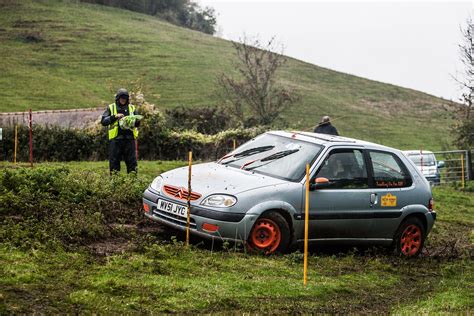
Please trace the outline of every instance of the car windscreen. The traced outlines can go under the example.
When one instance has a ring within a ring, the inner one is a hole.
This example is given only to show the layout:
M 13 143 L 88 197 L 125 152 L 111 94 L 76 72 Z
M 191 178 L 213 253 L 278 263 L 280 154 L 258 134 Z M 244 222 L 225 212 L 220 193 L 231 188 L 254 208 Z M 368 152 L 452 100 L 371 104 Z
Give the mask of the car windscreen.
M 305 173 L 305 169 L 306 163 L 312 163 L 321 151 L 322 146 L 312 143 L 276 135 L 267 134 L 263 134 L 242 145 L 230 154 L 225 156 L 218 163 L 232 167 L 291 181 L 299 181 Z
M 409 158 L 415 163 L 415 165 L 419 166 L 423 165 L 424 166 L 435 166 L 436 162 L 435 160 L 435 156 L 432 154 L 421 154 L 423 155 L 417 154 L 409 154 Z

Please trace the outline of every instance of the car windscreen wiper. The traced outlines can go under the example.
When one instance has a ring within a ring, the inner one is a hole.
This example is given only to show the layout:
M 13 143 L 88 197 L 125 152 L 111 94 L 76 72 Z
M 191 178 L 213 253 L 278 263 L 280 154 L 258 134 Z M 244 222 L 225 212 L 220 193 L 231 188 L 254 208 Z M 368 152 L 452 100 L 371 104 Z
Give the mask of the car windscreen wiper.
M 278 152 L 263 158 L 259 160 L 263 162 L 266 161 L 267 161 L 279 159 L 289 155 L 295 153 L 299 151 L 299 149 L 294 149 L 292 150 L 287 150 Z
M 263 152 L 268 151 L 274 148 L 276 146 L 270 145 L 266 146 L 262 146 L 251 148 L 235 154 L 226 156 L 225 156 L 219 160 L 221 161 L 231 157 L 237 158 L 226 162 L 221 163 L 223 164 L 228 164 L 234 162 L 243 158 L 244 157 L 251 156 L 251 155 Z
M 300 150 L 298 149 L 295 149 L 291 150 L 286 150 L 278 152 L 258 160 L 251 161 L 242 166 L 241 169 L 247 170 L 251 170 L 260 167 L 269 163 L 273 161 L 287 156 L 297 152 Z M 252 164 L 257 161 L 264 162 L 268 162 L 264 164 L 263 164 L 253 167 L 247 168 L 248 165 Z

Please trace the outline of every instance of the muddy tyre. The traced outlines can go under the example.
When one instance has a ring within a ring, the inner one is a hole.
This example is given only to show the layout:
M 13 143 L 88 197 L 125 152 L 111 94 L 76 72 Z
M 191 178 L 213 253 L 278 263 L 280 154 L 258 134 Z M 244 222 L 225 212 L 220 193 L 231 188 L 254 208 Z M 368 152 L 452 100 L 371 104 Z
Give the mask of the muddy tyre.
M 426 235 L 425 230 L 423 225 L 419 219 L 415 217 L 409 217 L 399 227 L 395 236 L 395 245 L 397 254 L 403 257 L 414 257 L 419 256 L 423 248 Z
M 285 253 L 287 250 L 290 243 L 290 230 L 289 225 L 283 216 L 277 212 L 271 211 L 260 216 L 255 223 L 250 233 L 247 244 L 249 250 L 253 252 L 262 253 L 267 255 L 275 253 Z

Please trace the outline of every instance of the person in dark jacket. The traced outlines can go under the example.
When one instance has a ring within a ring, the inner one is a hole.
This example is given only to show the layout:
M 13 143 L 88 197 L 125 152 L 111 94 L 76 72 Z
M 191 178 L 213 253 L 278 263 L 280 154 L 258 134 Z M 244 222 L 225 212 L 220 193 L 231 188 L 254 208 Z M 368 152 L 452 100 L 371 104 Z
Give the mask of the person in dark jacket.
M 104 126 L 108 126 L 109 150 L 109 161 L 110 173 L 116 172 L 120 172 L 120 163 L 122 159 L 125 161 L 127 169 L 127 173 L 133 172 L 137 172 L 136 141 L 138 134 L 138 127 L 140 123 L 137 119 L 135 126 L 131 129 L 123 129 L 120 127 L 119 120 L 132 114 L 137 115 L 137 112 L 134 105 L 129 103 L 129 92 L 125 89 L 119 89 L 115 96 L 115 102 L 109 105 L 104 112 L 101 119 L 101 124 Z
M 334 135 L 338 136 L 339 135 L 337 129 L 331 124 L 329 116 L 323 116 L 320 123 L 318 124 L 314 130 L 314 133 L 318 133 L 325 134 Z

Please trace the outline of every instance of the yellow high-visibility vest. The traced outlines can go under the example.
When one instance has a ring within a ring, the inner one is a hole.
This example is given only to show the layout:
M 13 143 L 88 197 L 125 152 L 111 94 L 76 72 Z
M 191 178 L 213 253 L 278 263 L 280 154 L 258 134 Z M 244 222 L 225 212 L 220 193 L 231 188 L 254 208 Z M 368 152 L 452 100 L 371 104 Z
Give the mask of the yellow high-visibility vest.
M 117 137 L 119 129 L 118 120 L 114 122 L 115 123 L 109 125 L 108 136 L 109 140 L 111 140 Z M 109 104 L 109 108 L 111 115 L 117 115 L 117 107 L 115 103 Z M 135 106 L 131 104 L 128 105 L 129 109 L 129 114 L 133 114 L 135 110 Z M 137 139 L 138 135 L 138 130 L 135 126 L 135 128 L 133 128 L 133 133 L 134 139 Z

